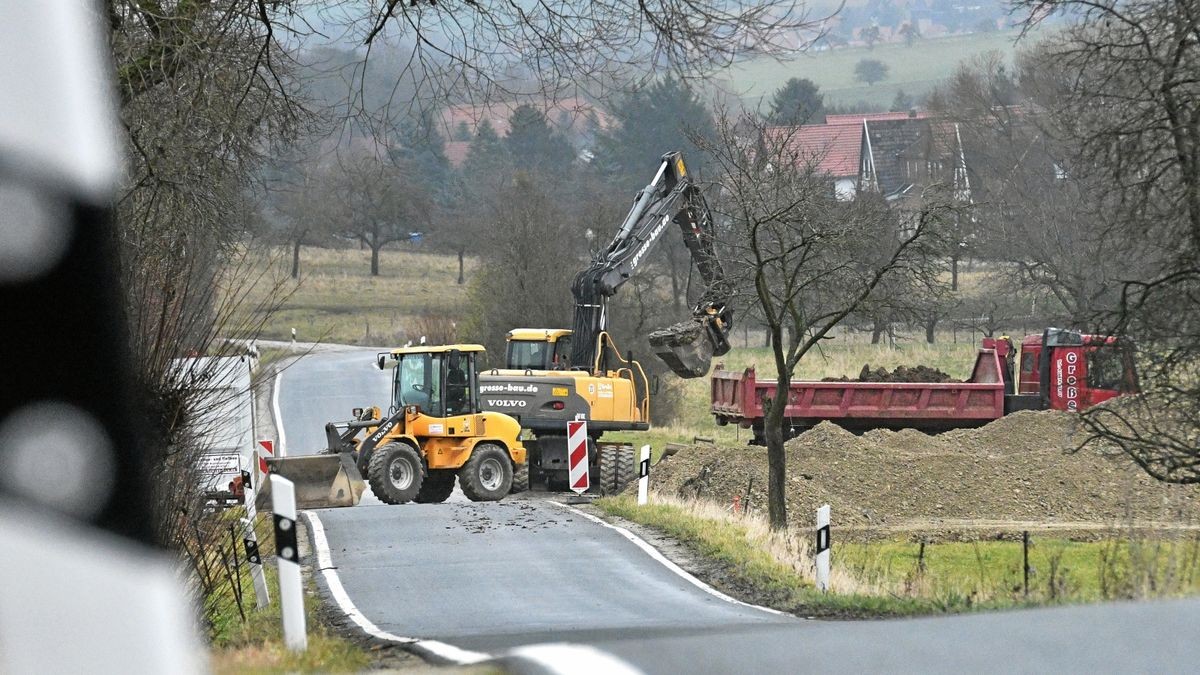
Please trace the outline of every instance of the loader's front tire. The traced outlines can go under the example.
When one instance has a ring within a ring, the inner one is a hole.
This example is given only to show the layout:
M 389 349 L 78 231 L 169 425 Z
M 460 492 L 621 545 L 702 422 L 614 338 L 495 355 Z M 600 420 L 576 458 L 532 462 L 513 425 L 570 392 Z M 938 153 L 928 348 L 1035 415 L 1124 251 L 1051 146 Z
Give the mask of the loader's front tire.
M 376 497 L 388 504 L 402 504 L 413 500 L 421 490 L 424 476 L 423 464 L 419 454 L 413 447 L 405 443 L 393 442 L 377 448 L 371 453 L 368 470 L 368 482 Z
M 513 473 L 513 480 L 510 492 L 514 494 L 530 490 L 530 468 L 528 463 L 515 465 Z
M 499 446 L 491 443 L 481 443 L 475 447 L 470 458 L 459 471 L 458 478 L 463 493 L 472 501 L 498 501 L 511 492 L 513 481 L 513 464 L 507 452 Z
M 443 503 L 451 494 L 455 485 L 456 471 L 447 469 L 430 469 L 413 501 L 420 503 Z

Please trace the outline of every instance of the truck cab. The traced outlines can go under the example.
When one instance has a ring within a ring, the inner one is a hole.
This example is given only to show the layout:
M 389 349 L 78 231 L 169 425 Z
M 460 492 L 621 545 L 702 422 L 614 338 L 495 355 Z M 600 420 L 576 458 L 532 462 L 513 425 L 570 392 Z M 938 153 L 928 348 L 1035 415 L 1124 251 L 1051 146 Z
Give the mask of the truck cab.
M 1028 335 L 1020 341 L 1019 370 L 1014 378 L 1012 362 L 1017 358 L 1010 340 L 986 338 L 983 346 L 996 349 L 1009 365 L 1006 379 L 1011 409 L 1050 409 L 1074 412 L 1086 409 L 1120 395 L 1139 391 L 1129 340 L 1112 336 L 1097 336 L 1064 329 L 1048 328 L 1041 334 Z

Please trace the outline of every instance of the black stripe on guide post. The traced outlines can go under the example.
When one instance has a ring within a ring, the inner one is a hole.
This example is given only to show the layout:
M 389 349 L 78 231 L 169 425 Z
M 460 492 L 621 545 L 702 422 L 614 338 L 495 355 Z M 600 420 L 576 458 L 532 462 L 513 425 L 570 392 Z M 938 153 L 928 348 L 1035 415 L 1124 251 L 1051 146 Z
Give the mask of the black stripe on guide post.
M 296 529 L 294 520 L 274 513 L 274 532 L 278 557 L 299 564 Z
M 817 529 L 816 544 L 816 553 L 818 554 L 830 549 L 830 525 L 825 525 Z
M 262 564 L 257 541 L 249 538 L 243 538 L 247 561 L 253 564 Z
M 650 466 L 650 459 L 648 458 L 641 461 L 639 467 L 639 476 L 640 478 L 649 476 Z

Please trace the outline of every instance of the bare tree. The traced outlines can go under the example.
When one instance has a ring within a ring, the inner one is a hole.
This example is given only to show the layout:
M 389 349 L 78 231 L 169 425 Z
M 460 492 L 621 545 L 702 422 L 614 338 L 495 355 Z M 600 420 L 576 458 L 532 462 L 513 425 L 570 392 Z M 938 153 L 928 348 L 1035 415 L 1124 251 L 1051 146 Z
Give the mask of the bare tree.
M 817 171 L 819 158 L 797 154 L 787 134 L 766 134 L 764 122 L 747 118 L 740 125 L 726 119 L 720 125 L 718 141 L 706 146 L 720 175 L 714 214 L 726 227 L 725 241 L 736 266 L 734 272 L 743 297 L 760 311 L 770 336 L 779 392 L 787 392 L 797 365 L 840 321 L 865 304 L 903 306 L 906 297 L 898 290 L 911 282 L 935 287 L 942 265 L 934 246 L 936 230 L 950 210 L 933 197 L 937 189 L 930 187 L 925 205 L 905 219 L 905 227 L 881 199 L 869 194 L 849 203 L 837 200 L 831 181 Z M 786 527 L 786 457 L 784 444 L 789 426 L 785 415 L 786 395 L 779 393 L 766 406 L 765 434 L 768 456 L 769 520 L 774 528 Z M 737 130 L 749 130 L 762 141 L 750 145 Z
M 405 161 L 398 163 L 380 158 L 369 152 L 354 149 L 341 161 L 339 169 L 330 169 L 326 174 L 324 198 L 335 204 L 332 215 L 340 235 L 356 240 L 371 251 L 370 272 L 373 277 L 380 274 L 379 253 L 390 244 L 410 240 L 413 232 L 421 232 L 429 226 L 434 205 L 416 177 L 415 168 Z
M 1097 187 L 1090 195 L 1097 229 L 1122 252 L 1123 288 L 1116 309 L 1101 314 L 1092 322 L 1096 329 L 1133 336 L 1140 345 L 1143 397 L 1092 410 L 1082 417 L 1094 438 L 1116 444 L 1153 475 L 1168 482 L 1200 483 L 1200 378 L 1200 236 L 1200 79 L 1200 12 L 1192 0 L 1024 0 L 1018 4 L 1038 18 L 1059 10 L 1075 17 L 1074 25 L 1042 48 L 1037 56 L 1048 66 L 1039 70 L 1038 86 L 1055 134 L 1072 148 L 1072 170 Z M 1146 264 L 1126 270 L 1123 260 L 1136 256 Z
M 684 77 L 695 77 L 750 53 L 787 53 L 787 45 L 798 33 L 810 40 L 821 35 L 821 22 L 808 16 L 805 3 L 794 0 L 768 0 L 752 3 L 731 3 L 718 0 L 663 0 L 651 3 L 634 0 L 600 0 L 582 3 L 520 3 L 489 1 L 463 3 L 372 0 L 365 10 L 356 2 L 331 3 L 325 12 L 337 23 L 349 17 L 349 32 L 370 47 L 387 38 L 399 42 L 408 53 L 402 75 L 419 83 L 418 99 L 428 100 L 466 91 L 508 98 L 525 95 L 554 98 L 582 93 L 600 99 L 613 90 L 627 91 L 633 83 L 651 81 L 667 68 Z

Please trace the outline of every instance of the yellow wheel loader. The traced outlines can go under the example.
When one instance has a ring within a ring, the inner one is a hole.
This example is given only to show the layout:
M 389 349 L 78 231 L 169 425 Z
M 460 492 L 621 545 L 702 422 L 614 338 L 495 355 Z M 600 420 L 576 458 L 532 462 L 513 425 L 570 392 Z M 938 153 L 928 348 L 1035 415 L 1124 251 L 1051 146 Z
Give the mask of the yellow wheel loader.
M 733 292 L 714 248 L 712 217 L 699 188 L 691 179 L 679 151 L 664 154 L 654 180 L 641 191 L 611 242 L 594 256 L 588 267 L 577 274 L 571 288 L 575 303 L 572 329 L 514 329 L 507 334 L 506 367 L 482 372 L 480 389 L 483 408 L 512 414 L 534 438 L 526 441 L 535 481 L 544 477 L 550 489 L 559 489 L 567 483 L 567 421 L 587 420 L 591 446 L 591 483 L 601 492 L 619 491 L 636 476 L 633 447 L 597 442 L 605 431 L 648 431 L 651 387 L 640 363 L 629 353 L 622 355 L 607 330 L 609 298 L 636 272 L 672 224 L 678 228 L 706 287 L 689 320 L 647 335 L 653 352 L 679 377 L 689 378 L 707 375 L 712 357 L 727 354 L 734 313 L 727 306 Z
M 485 350 L 481 345 L 458 345 L 406 347 L 377 355 L 379 369 L 393 368 L 392 403 L 386 416 L 378 406 L 354 410 L 352 421 L 328 423 L 325 428 L 329 446 L 323 455 L 272 460 L 270 469 L 295 481 L 300 509 L 355 505 L 363 492 L 362 479 L 364 475 L 376 497 L 388 504 L 445 502 L 457 481 L 464 494 L 473 501 L 498 501 L 510 493 L 515 473 L 524 472 L 526 451 L 520 440 L 520 423 L 504 413 L 481 411 L 476 360 Z

